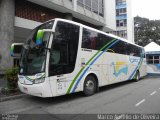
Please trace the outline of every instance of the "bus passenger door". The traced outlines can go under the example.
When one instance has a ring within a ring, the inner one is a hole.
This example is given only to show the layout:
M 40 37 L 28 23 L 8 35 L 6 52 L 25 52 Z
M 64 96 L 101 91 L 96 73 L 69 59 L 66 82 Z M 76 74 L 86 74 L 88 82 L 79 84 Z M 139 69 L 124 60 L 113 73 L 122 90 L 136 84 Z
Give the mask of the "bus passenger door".
M 52 46 L 50 52 L 50 56 L 49 71 L 50 81 L 52 92 L 55 95 L 59 95 L 66 94 L 69 87 L 75 75 L 75 68 L 77 68 L 76 62 L 77 58 L 78 47 L 79 39 L 79 33 L 80 27 L 76 25 L 69 23 L 61 21 L 58 21 L 56 27 L 54 35 L 52 42 Z

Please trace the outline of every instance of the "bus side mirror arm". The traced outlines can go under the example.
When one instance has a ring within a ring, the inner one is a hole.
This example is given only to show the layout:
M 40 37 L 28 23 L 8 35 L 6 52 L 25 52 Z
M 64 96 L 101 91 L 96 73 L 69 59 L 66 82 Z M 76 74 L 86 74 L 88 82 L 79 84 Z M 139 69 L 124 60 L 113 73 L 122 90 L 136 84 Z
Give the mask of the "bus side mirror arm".
M 51 48 L 45 48 L 46 50 L 50 52 L 51 55 Z

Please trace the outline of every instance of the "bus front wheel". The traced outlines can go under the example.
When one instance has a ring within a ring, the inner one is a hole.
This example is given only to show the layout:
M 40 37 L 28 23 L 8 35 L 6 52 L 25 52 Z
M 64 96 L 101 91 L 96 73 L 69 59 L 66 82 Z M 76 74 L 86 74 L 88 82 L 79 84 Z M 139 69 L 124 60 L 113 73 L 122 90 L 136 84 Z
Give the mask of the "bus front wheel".
M 84 91 L 83 91 L 86 96 L 88 96 L 93 95 L 96 91 L 96 80 L 94 76 L 90 75 L 86 77 L 84 84 Z

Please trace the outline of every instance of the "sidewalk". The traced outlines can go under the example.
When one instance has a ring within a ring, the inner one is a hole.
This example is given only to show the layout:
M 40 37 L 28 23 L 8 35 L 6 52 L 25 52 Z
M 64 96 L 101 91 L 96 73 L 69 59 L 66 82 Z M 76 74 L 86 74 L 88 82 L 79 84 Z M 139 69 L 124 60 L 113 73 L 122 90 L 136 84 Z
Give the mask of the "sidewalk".
M 7 94 L 1 94 L 0 92 L 0 102 L 11 100 L 20 98 L 28 96 L 26 95 L 28 94 L 24 94 L 19 91 L 16 91 L 18 92 Z M 7 86 L 7 81 L 3 78 L 5 77 L 0 76 L 0 90 L 5 87 Z

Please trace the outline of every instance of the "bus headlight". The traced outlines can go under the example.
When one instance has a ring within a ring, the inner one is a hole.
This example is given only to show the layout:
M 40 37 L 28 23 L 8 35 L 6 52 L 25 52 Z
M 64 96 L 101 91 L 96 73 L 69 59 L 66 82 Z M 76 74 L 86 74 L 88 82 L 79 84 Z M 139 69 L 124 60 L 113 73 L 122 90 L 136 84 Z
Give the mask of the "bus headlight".
M 45 78 L 39 78 L 34 80 L 34 84 L 36 84 L 43 83 L 45 80 Z

